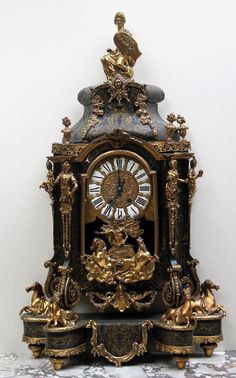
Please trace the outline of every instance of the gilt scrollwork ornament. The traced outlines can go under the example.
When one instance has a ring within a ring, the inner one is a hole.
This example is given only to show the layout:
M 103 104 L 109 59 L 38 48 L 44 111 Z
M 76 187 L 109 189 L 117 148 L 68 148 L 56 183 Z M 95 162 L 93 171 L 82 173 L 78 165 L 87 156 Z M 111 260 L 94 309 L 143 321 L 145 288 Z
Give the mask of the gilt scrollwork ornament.
M 106 348 L 106 347 L 103 343 L 99 343 L 98 340 L 99 337 L 97 325 L 95 321 L 90 320 L 86 327 L 92 329 L 92 336 L 90 341 L 92 348 L 91 352 L 95 358 L 95 356 L 103 356 L 109 361 L 113 363 L 118 367 L 134 358 L 136 356 L 142 355 L 147 352 L 148 334 L 148 330 L 153 329 L 153 325 L 148 319 L 143 323 L 141 327 L 141 342 L 134 341 L 131 349 L 128 353 L 122 356 L 115 356 L 110 353 Z
M 60 208 L 62 223 L 63 245 L 63 249 L 64 255 L 67 259 L 69 257 L 71 249 L 71 219 L 72 209 L 74 201 L 74 194 L 78 187 L 78 183 L 74 175 L 71 171 L 71 167 L 69 163 L 65 162 L 62 166 L 62 170 L 55 180 L 54 185 L 59 184 L 61 193 L 60 196 Z
M 162 290 L 162 299 L 165 305 L 170 306 L 177 306 L 180 304 L 182 296 L 182 287 L 180 278 L 180 274 L 182 270 L 181 265 L 177 264 L 172 264 L 167 270 L 170 275 L 170 280 L 164 283 Z
M 88 271 L 87 276 L 88 281 L 96 280 L 97 282 L 110 284 L 119 283 L 132 283 L 150 279 L 152 276 L 156 265 L 157 257 L 150 254 L 141 236 L 144 231 L 139 228 L 139 221 L 132 219 L 128 219 L 126 220 L 110 221 L 105 225 L 102 226 L 101 231 L 96 233 L 105 237 L 107 241 L 106 243 L 102 238 L 95 237 L 91 246 L 92 255 L 85 254 L 83 262 L 87 271 Z M 136 253 L 132 244 L 126 244 L 128 237 L 132 238 L 138 249 Z
M 95 292 L 89 292 L 86 294 L 92 304 L 101 312 L 102 312 L 110 306 L 116 309 L 120 312 L 123 312 L 132 306 L 137 310 L 141 311 L 150 307 L 154 302 L 157 296 L 157 292 L 152 290 L 147 290 L 142 293 L 138 293 L 134 291 L 127 291 L 125 286 L 121 284 L 118 284 L 115 291 L 109 291 L 105 293 Z
M 69 156 L 79 156 L 82 151 L 86 148 L 86 144 L 69 144 L 53 143 L 52 146 L 52 153 L 56 155 Z
M 54 292 L 58 290 L 58 286 L 60 281 L 60 279 L 58 275 L 58 264 L 55 262 L 48 260 L 44 263 L 44 267 L 47 268 L 48 268 L 48 272 L 46 280 L 44 286 L 44 291 L 47 297 L 50 298 L 53 296 Z
M 127 88 L 127 83 L 130 81 L 119 74 L 118 74 L 108 83 L 109 85 L 108 93 L 109 92 L 110 93 L 110 97 L 108 101 L 108 105 L 109 104 L 114 100 L 118 101 L 117 102 L 117 106 L 120 107 L 122 106 L 122 100 L 127 100 L 125 101 L 130 102 L 128 89 Z
M 160 152 L 173 152 L 171 153 L 178 152 L 189 152 L 187 151 L 191 150 L 191 145 L 189 141 L 184 141 L 178 142 L 180 141 L 171 140 L 173 141 L 159 141 L 153 142 L 153 147 L 159 151 Z
M 138 93 L 134 105 L 138 108 L 136 112 L 137 116 L 139 117 L 142 124 L 148 124 L 151 129 L 153 136 L 156 137 L 158 136 L 158 132 L 148 112 L 146 103 L 147 97 L 147 95 L 143 93 Z
M 44 286 L 46 294 L 48 298 L 52 298 L 55 292 L 59 292 L 61 297 L 61 305 L 67 308 L 71 308 L 75 306 L 80 300 L 80 287 L 78 283 L 72 279 L 71 274 L 73 270 L 71 267 L 61 266 L 58 265 L 54 262 L 50 261 L 46 261 L 44 264 L 45 267 L 49 269 L 46 281 Z
M 118 149 L 122 147 L 129 142 L 134 142 L 138 144 L 139 144 L 143 143 L 137 138 L 133 136 L 132 136 L 126 132 L 125 132 L 120 129 L 116 129 L 111 133 L 109 133 L 103 136 L 103 141 L 109 143 L 114 149 Z
M 100 95 L 92 93 L 91 98 L 92 107 L 92 111 L 90 116 L 88 119 L 88 121 L 83 130 L 82 137 L 82 139 L 86 139 L 86 137 L 90 129 L 94 127 L 98 122 L 98 117 L 99 117 L 103 116 L 104 112 L 103 107 L 104 109 L 104 104 L 102 99 Z
M 60 275 L 60 281 L 59 288 L 61 295 L 63 299 L 63 303 L 66 308 L 71 308 L 75 306 L 80 300 L 80 287 L 78 283 L 72 279 L 71 274 L 73 270 L 73 268 L 69 267 L 59 266 L 58 268 L 58 272 Z
M 47 159 L 46 165 L 47 171 L 48 169 L 47 176 L 47 181 L 43 182 L 40 186 L 39 189 L 43 188 L 49 195 L 51 202 L 52 210 L 53 208 L 54 200 L 53 196 L 54 180 L 53 168 L 52 163 L 48 160 Z
M 169 244 L 171 253 L 174 257 L 176 254 L 177 241 L 176 238 L 176 225 L 177 213 L 180 206 L 179 203 L 179 194 L 180 190 L 178 186 L 179 183 L 187 184 L 187 179 L 180 179 L 177 168 L 177 162 L 174 156 L 172 156 L 169 162 L 170 168 L 167 173 L 166 184 L 166 196 L 168 213 L 169 221 Z
M 26 288 L 26 292 L 34 291 L 33 292 L 31 300 L 31 304 L 27 306 L 24 306 L 19 313 L 20 316 L 23 312 L 24 312 L 38 316 L 39 315 L 47 315 L 49 304 L 44 294 L 42 286 L 39 282 L 34 282 L 33 284 Z
M 57 271 L 59 280 L 55 291 L 54 291 L 48 306 L 47 310 L 47 314 L 48 318 L 47 327 L 69 327 L 74 325 L 79 318 L 77 314 L 70 310 L 65 309 L 64 307 L 71 307 L 77 303 L 80 297 L 78 293 L 77 298 L 76 296 L 77 301 L 73 303 L 67 303 L 68 299 L 66 298 L 68 295 L 68 285 L 70 285 L 71 278 L 70 276 L 73 269 L 68 266 L 58 266 Z

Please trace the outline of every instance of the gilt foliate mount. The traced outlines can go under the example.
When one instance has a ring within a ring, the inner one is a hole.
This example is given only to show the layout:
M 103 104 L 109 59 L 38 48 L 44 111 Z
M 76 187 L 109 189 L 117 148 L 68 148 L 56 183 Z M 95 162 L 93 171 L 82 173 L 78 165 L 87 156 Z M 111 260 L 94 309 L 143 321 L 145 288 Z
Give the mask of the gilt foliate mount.
M 198 261 L 190 255 L 190 222 L 194 196 L 197 188 L 197 180 L 204 175 L 202 170 L 196 171 L 197 161 L 186 138 L 188 129 L 185 118 L 179 114 L 170 113 L 164 122 L 158 112 L 158 103 L 164 100 L 164 92 L 156 86 L 140 84 L 134 80 L 134 66 L 141 53 L 137 43 L 125 26 L 124 13 L 118 12 L 114 20 L 117 30 L 114 36 L 115 50 L 109 49 L 101 59 L 106 79 L 102 85 L 82 89 L 77 98 L 84 107 L 84 114 L 81 120 L 72 127 L 68 117 L 63 117 L 63 142 L 52 144 L 52 154 L 47 161 L 47 179 L 39 186 L 48 193 L 52 210 L 54 254 L 51 260 L 46 261 L 44 265 L 48 272 L 44 287 L 37 281 L 25 290 L 33 292 L 30 305 L 23 307 L 20 313 L 24 326 L 23 339 L 37 358 L 43 351 L 49 356 L 55 369 L 60 369 L 67 357 L 85 352 L 104 357 L 117 366 L 154 349 L 172 354 L 179 368 L 183 368 L 196 343 L 200 344 L 207 356 L 211 356 L 218 342 L 222 339 L 221 320 L 225 314 L 224 307 L 216 303 L 213 290 L 218 290 L 218 286 L 208 279 L 201 284 L 196 269 Z M 80 297 L 86 298 L 98 314 L 80 313 Z

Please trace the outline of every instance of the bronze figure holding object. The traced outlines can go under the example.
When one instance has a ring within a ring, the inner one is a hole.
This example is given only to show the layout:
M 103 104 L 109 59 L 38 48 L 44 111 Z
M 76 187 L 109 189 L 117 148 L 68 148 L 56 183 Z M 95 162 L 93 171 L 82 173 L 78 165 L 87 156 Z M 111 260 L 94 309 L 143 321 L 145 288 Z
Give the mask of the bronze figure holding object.
M 43 182 L 40 186 L 39 188 L 41 189 L 42 187 L 49 195 L 51 200 L 51 204 L 53 208 L 54 199 L 53 196 L 54 180 L 54 176 L 52 167 L 52 163 L 48 160 L 47 159 L 46 166 L 48 171 L 47 174 L 47 181 Z
M 115 50 L 107 49 L 107 54 L 101 58 L 102 63 L 104 71 L 109 82 L 118 73 L 127 78 L 130 79 L 133 77 L 133 67 L 136 61 L 141 54 L 138 48 L 137 42 L 133 38 L 130 32 L 124 28 L 124 25 L 126 20 L 124 14 L 120 12 L 116 13 L 114 21 L 116 25 L 118 30 L 114 37 L 114 42 L 117 48 Z
M 203 176 L 203 170 L 199 170 L 198 174 L 197 172 L 196 174 L 195 170 L 197 163 L 195 156 L 194 155 L 192 159 L 190 162 L 190 168 L 188 172 L 188 192 L 189 190 L 188 199 L 189 205 L 190 209 L 191 209 L 193 197 L 196 192 L 196 181 L 198 178 Z

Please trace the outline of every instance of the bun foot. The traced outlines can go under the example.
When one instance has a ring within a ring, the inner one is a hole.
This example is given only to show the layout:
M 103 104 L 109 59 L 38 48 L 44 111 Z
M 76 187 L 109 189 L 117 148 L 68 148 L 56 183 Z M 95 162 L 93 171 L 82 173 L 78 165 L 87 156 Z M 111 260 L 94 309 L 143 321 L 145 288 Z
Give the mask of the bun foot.
M 189 359 L 189 356 L 187 355 L 176 355 L 174 356 L 173 356 L 175 363 L 178 369 L 183 370 L 181 369 L 185 369 L 186 363 Z
M 54 370 L 58 371 L 61 370 L 66 358 L 56 357 L 50 357 L 50 360 L 53 366 Z
M 37 358 L 41 357 L 43 349 L 44 349 L 44 345 L 42 344 L 36 344 L 38 345 L 33 344 L 29 344 L 28 347 L 31 351 L 34 357 Z
M 214 350 L 217 346 L 217 343 L 204 343 L 200 344 L 200 346 L 203 350 L 206 357 L 211 357 L 213 354 Z

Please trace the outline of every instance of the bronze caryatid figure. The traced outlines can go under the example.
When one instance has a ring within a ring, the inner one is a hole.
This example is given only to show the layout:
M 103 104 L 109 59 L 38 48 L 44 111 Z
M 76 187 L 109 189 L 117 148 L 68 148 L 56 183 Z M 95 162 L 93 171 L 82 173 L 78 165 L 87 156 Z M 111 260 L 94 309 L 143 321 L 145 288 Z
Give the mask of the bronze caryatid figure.
M 177 161 L 173 155 L 169 162 L 170 168 L 167 173 L 166 184 L 166 195 L 167 205 L 169 216 L 169 243 L 171 252 L 174 257 L 175 255 L 177 243 L 175 235 L 176 222 L 177 212 L 179 208 L 179 194 L 180 190 L 178 186 L 178 183 L 185 184 L 189 181 L 186 179 L 181 179 L 178 172 L 177 167 Z
M 62 170 L 57 177 L 53 185 L 59 184 L 61 192 L 60 199 L 60 209 L 62 222 L 63 232 L 63 251 L 66 258 L 68 258 L 70 253 L 71 247 L 71 218 L 72 208 L 74 201 L 74 194 L 78 187 L 78 183 L 74 175 L 71 171 L 71 165 L 66 161 L 62 166 Z
M 116 46 L 116 50 L 107 49 L 107 54 L 102 57 L 101 59 L 106 76 L 109 82 L 117 75 L 115 74 L 119 74 L 128 79 L 132 79 L 133 75 L 133 67 L 136 61 L 140 57 L 141 53 L 138 48 L 137 42 L 133 38 L 131 34 L 128 30 L 123 27 L 126 21 L 125 15 L 121 12 L 117 12 L 115 16 L 114 22 L 116 25 L 118 30 L 114 37 L 114 42 Z

